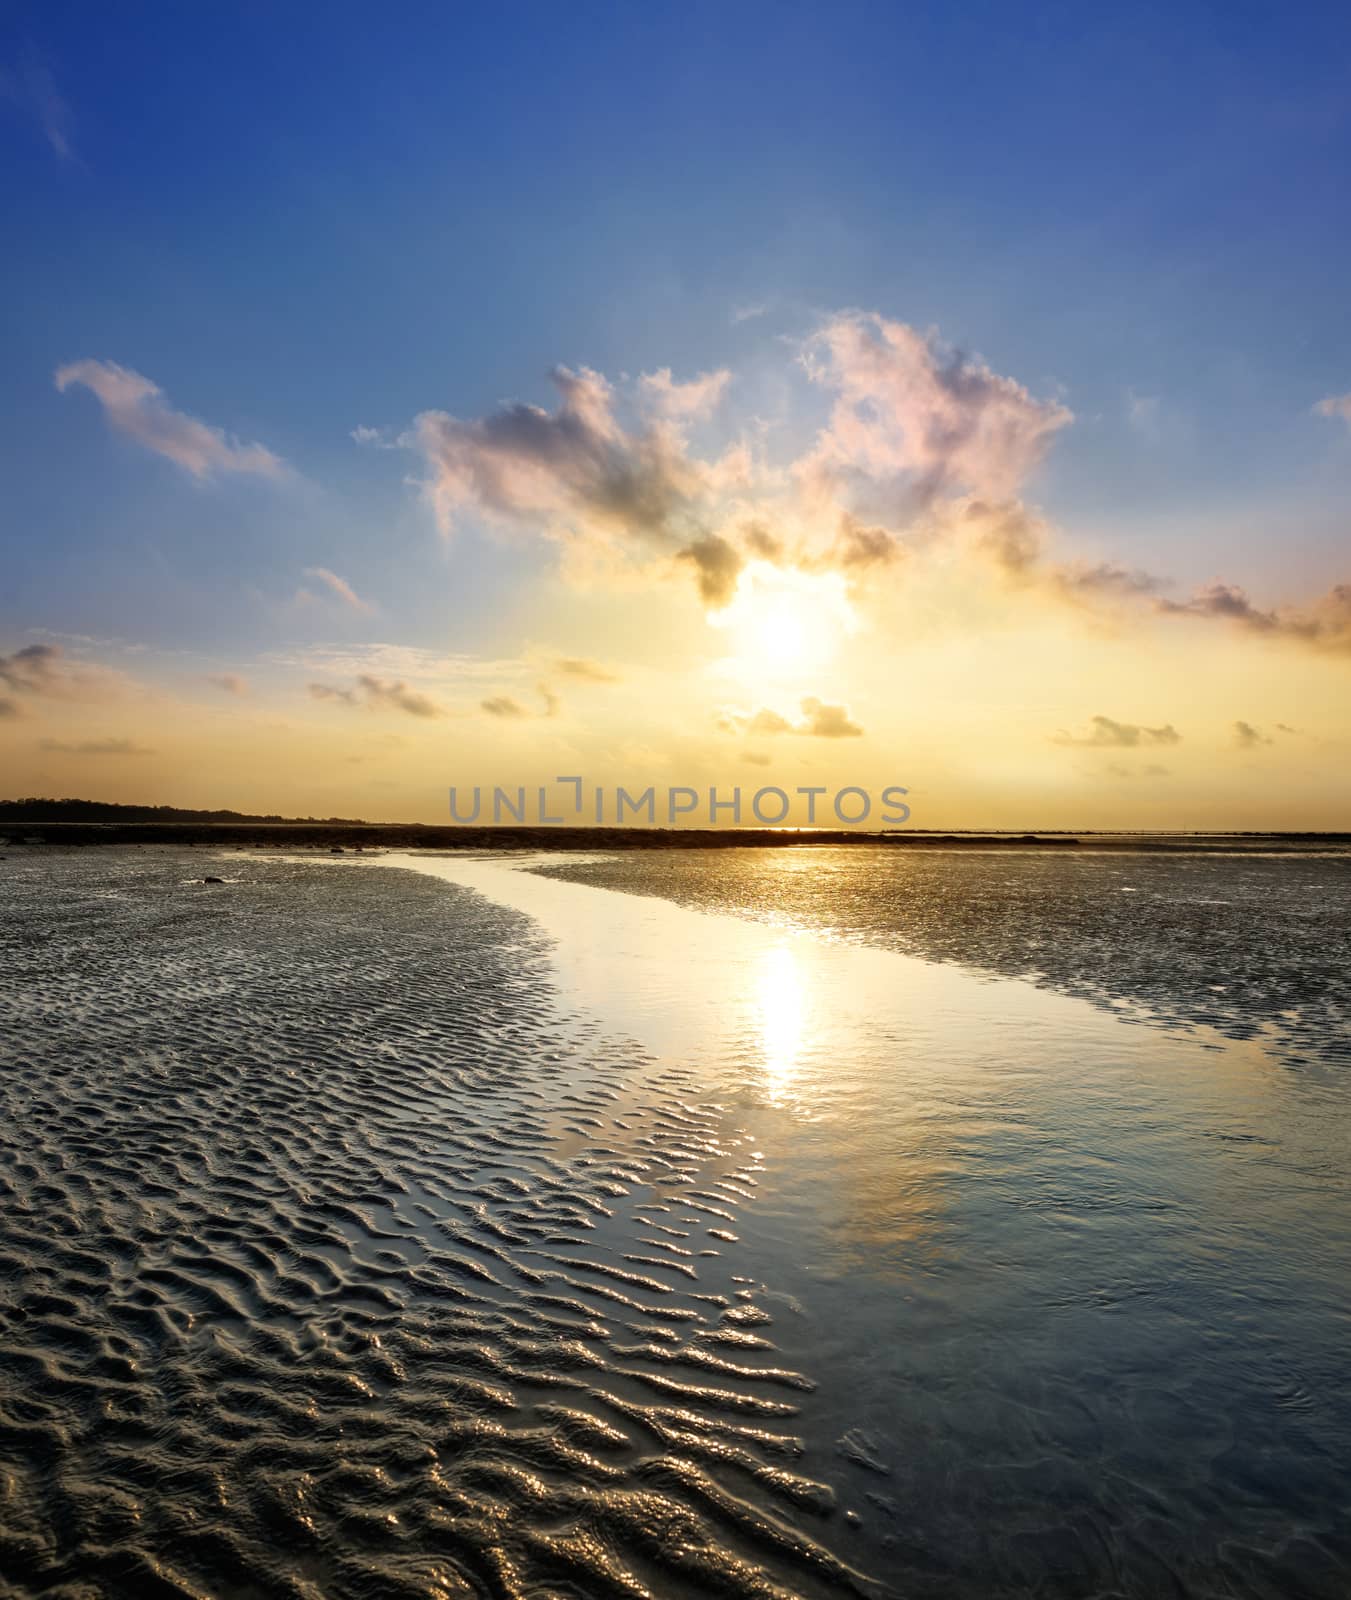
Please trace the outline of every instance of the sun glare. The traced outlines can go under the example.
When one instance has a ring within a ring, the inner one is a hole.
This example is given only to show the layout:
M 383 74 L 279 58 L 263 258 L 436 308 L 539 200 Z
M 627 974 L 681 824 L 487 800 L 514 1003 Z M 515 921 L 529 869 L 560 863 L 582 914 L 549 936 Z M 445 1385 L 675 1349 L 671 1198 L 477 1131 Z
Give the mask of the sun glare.
M 722 611 L 710 614 L 708 621 L 727 634 L 731 650 L 723 665 L 738 680 L 753 688 L 798 681 L 832 660 L 842 639 L 856 628 L 857 619 L 838 574 L 811 574 L 781 570 L 766 563 L 753 563 L 742 571 L 734 597 Z

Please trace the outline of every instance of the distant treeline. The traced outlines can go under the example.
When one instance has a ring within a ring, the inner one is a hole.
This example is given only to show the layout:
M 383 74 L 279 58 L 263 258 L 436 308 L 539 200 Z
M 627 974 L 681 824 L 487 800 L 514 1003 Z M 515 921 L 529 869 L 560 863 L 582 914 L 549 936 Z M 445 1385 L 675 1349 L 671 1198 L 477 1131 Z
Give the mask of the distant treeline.
M 199 810 L 167 806 L 129 805 L 68 798 L 60 799 L 28 797 L 12 800 L 0 800 L 0 827 L 7 824 L 75 823 L 99 824 L 208 823 L 319 823 L 360 826 L 361 819 L 335 817 L 321 818 L 290 818 L 276 814 L 262 815 L 247 814 L 227 809 Z

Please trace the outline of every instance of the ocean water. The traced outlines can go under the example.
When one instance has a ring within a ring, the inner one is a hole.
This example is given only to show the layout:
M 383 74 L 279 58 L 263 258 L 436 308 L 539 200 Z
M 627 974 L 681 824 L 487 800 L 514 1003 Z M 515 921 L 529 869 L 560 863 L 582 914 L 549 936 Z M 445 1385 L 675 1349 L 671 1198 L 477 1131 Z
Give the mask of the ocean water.
M 1342 1596 L 1351 1590 L 1351 1107 L 1346 1080 L 1351 883 L 1345 858 L 1173 858 L 857 850 L 672 853 L 541 863 L 446 855 L 274 860 L 192 851 L 10 852 L 0 897 L 0 1594 L 346 1596 Z

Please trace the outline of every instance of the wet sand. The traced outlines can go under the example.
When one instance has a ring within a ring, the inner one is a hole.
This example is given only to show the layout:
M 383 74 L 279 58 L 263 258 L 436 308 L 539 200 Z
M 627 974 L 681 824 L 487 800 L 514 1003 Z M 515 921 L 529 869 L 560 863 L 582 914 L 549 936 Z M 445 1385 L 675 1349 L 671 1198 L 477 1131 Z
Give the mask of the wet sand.
M 0 1098 L 0 1572 L 16 1593 L 367 1596 L 1340 1594 L 1346 1589 L 1348 1222 L 1341 1081 L 1278 1069 L 1262 1041 L 1110 1014 L 1086 999 L 851 943 L 796 918 L 761 924 L 459 857 L 281 860 L 172 851 L 33 852 L 7 862 Z

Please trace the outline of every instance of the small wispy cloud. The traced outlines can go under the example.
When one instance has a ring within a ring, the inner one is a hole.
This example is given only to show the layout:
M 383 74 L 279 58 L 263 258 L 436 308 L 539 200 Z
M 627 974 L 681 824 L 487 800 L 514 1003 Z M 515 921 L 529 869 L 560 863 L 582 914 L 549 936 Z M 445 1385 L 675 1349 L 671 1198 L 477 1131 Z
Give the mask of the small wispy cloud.
M 394 430 L 384 427 L 374 427 L 363 424 L 359 424 L 349 431 L 349 436 L 357 445 L 387 450 L 398 450 L 410 442 Z
M 489 715 L 497 718 L 510 720 L 525 718 L 528 714 L 527 709 L 512 697 L 503 695 L 486 698 L 481 701 L 481 709 Z
M 1314 414 L 1327 418 L 1339 418 L 1351 427 L 1351 392 L 1325 397 L 1316 403 L 1312 409 Z
M 563 676 L 586 682 L 601 684 L 610 684 L 622 681 L 620 674 L 608 667 L 589 658 L 561 657 L 554 660 L 554 670 Z
M 108 738 L 74 742 L 46 739 L 40 740 L 40 747 L 44 752 L 84 756 L 146 756 L 155 754 L 154 750 L 124 738 Z
M 324 567 L 305 568 L 305 575 L 324 585 L 335 597 L 352 610 L 362 614 L 373 614 L 376 608 L 369 602 L 360 597 L 349 583 L 339 575 Z M 308 591 L 302 589 L 297 598 L 307 597 L 314 598 Z
M 1075 735 L 1062 731 L 1053 736 L 1052 743 L 1065 746 L 1095 748 L 1132 748 L 1144 745 L 1175 745 L 1181 742 L 1181 736 L 1171 724 L 1155 727 L 1122 723 L 1100 714 L 1091 719 L 1089 732 L 1085 735 Z
M 238 674 L 224 673 L 222 674 L 204 674 L 204 681 L 225 693 L 239 697 L 246 697 L 251 690 L 247 679 Z
M 364 706 L 368 710 L 394 710 L 420 718 L 431 719 L 445 715 L 445 709 L 436 701 L 402 681 L 384 680 L 369 674 L 361 674 L 353 688 L 337 686 L 316 681 L 308 684 L 308 692 L 313 699 L 355 708 Z
M 1263 745 L 1269 745 L 1274 742 L 1270 736 L 1264 735 L 1262 730 L 1241 719 L 1236 721 L 1233 726 L 1234 739 L 1239 748 L 1250 749 Z
M 168 459 L 201 481 L 221 473 L 253 475 L 276 479 L 287 475 L 286 463 L 260 443 L 243 444 L 230 438 L 222 431 L 171 407 L 159 386 L 135 370 L 110 362 L 88 359 L 64 365 L 54 375 L 55 387 L 63 393 L 73 386 L 87 387 L 98 399 L 110 424 L 145 448 Z
M 358 695 L 354 689 L 317 682 L 312 682 L 307 685 L 307 691 L 312 698 L 322 702 L 337 703 L 355 707 L 360 703 Z
M 1144 437 L 1152 440 L 1158 437 L 1160 401 L 1158 396 L 1138 394 L 1128 388 L 1126 396 L 1126 409 L 1127 419 L 1132 429 Z
M 73 143 L 73 115 L 68 104 L 58 91 L 51 70 L 30 51 L 19 64 L 12 68 L 0 68 L 0 99 L 36 126 L 52 150 L 64 161 L 77 161 Z
M 562 701 L 548 683 L 541 681 L 535 687 L 543 703 L 542 711 L 535 713 L 512 696 L 504 694 L 485 698 L 480 703 L 481 709 L 490 716 L 505 720 L 515 720 L 537 716 L 547 719 L 556 717 L 562 712 Z

